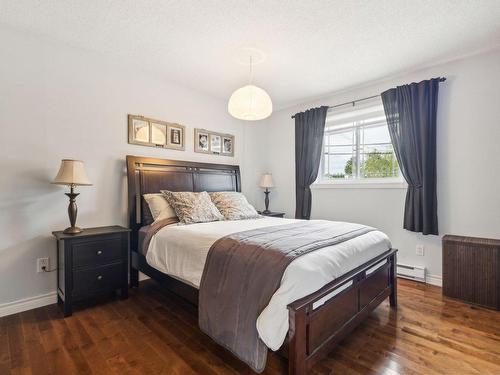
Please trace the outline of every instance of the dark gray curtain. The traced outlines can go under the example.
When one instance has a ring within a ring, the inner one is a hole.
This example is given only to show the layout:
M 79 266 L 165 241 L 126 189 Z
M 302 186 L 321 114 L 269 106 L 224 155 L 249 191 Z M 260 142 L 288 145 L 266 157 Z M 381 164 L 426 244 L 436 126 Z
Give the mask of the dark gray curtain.
M 401 86 L 385 91 L 381 95 L 392 142 L 401 171 L 408 184 L 405 206 L 404 219 L 404 228 L 411 231 L 437 235 L 438 231 L 436 181 L 436 119 L 440 78 L 433 79 Z
M 311 194 L 310 185 L 316 180 L 321 159 L 324 129 L 328 106 L 321 107 L 312 109 L 295 114 L 295 154 L 296 176 L 296 210 L 295 217 L 299 219 L 309 219 L 311 212 Z

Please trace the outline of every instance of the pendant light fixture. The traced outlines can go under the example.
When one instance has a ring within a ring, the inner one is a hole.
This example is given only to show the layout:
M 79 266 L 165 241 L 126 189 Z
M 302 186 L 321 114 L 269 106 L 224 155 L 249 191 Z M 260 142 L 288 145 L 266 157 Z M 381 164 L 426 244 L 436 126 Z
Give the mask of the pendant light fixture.
M 250 57 L 250 73 L 249 84 L 238 89 L 232 93 L 228 103 L 228 112 L 235 118 L 248 121 L 262 120 L 270 116 L 272 112 L 272 102 L 270 97 L 265 90 L 252 84 L 253 64 L 251 55 Z

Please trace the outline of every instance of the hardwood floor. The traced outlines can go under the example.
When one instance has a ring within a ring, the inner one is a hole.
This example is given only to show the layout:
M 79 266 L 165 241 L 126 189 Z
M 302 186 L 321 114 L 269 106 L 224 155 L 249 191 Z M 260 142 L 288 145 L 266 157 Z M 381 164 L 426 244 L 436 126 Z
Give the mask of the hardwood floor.
M 65 319 L 55 305 L 0 318 L 0 374 L 200 374 L 204 375 L 227 374 L 253 374 L 249 369 L 199 331 L 197 324 L 196 308 L 177 297 L 161 290 L 153 281 L 141 283 L 140 289 L 132 289 L 128 300 L 115 300 L 105 303 L 96 302 L 81 309 L 76 308 L 73 316 Z M 325 360 L 319 363 L 312 371 L 312 375 L 325 374 L 500 374 L 500 313 L 472 306 L 442 297 L 440 288 L 399 280 L 398 290 L 399 306 L 397 311 L 391 310 L 387 302 L 382 305 L 348 338 Z M 265 374 L 286 374 L 286 361 L 274 354 L 270 354 Z

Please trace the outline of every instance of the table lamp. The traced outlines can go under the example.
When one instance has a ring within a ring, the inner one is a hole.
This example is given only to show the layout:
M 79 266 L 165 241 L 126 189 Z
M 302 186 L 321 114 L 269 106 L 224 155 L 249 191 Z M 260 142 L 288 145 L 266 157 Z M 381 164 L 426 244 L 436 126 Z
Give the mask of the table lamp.
M 266 214 L 270 213 L 269 206 L 269 193 L 270 193 L 269 189 L 274 187 L 274 183 L 272 178 L 272 174 L 268 173 L 265 173 L 261 178 L 260 183 L 260 187 L 265 188 L 265 210 L 262 212 Z
M 83 161 L 67 159 L 63 159 L 58 173 L 52 183 L 62 185 L 66 185 L 70 187 L 70 193 L 65 193 L 69 198 L 70 202 L 68 208 L 68 213 L 71 226 L 65 229 L 62 233 L 69 234 L 76 234 L 82 232 L 82 229 L 75 226 L 77 213 L 76 197 L 80 194 L 74 192 L 75 186 L 89 186 L 93 184 L 89 180 L 85 170 Z

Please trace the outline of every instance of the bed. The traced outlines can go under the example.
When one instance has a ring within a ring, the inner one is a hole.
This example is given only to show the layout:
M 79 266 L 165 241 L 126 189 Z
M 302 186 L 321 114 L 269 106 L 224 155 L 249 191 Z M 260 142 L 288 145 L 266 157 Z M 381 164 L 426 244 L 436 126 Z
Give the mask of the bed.
M 363 248 L 360 244 L 347 242 L 342 244 L 341 258 L 329 262 L 338 266 L 334 271 L 335 279 L 318 284 L 304 282 L 305 287 L 295 293 L 285 285 L 285 298 L 273 298 L 256 323 L 259 333 L 266 346 L 288 358 L 289 374 L 303 375 L 320 359 L 326 355 L 379 305 L 388 297 L 391 306 L 396 307 L 396 284 L 395 280 L 396 250 L 389 247 L 380 233 L 371 232 L 356 241 L 371 242 L 371 252 L 365 251 L 357 255 L 357 263 L 348 264 L 350 259 L 354 259 L 354 249 Z M 131 237 L 130 281 L 132 287 L 137 287 L 139 271 L 156 280 L 170 290 L 197 305 L 199 293 L 198 288 L 206 254 L 214 240 L 227 234 L 264 226 L 280 226 L 294 221 L 277 218 L 266 218 L 257 220 L 207 223 L 166 228 L 157 234 L 150 245 L 151 250 L 146 255 L 141 251 L 140 234 L 147 218 L 148 207 L 142 198 L 143 194 L 156 193 L 162 190 L 185 191 L 241 191 L 239 166 L 201 163 L 127 156 L 128 202 Z M 297 274 L 310 267 L 301 267 L 299 260 L 306 258 L 309 254 L 294 261 L 285 272 L 290 273 L 294 263 Z M 169 253 L 161 252 L 168 240 Z M 279 329 L 275 331 L 271 322 L 275 322 Z M 304 275 L 304 280 L 312 279 Z M 178 252 L 174 251 L 177 242 Z M 274 299 L 280 302 L 273 304 Z

